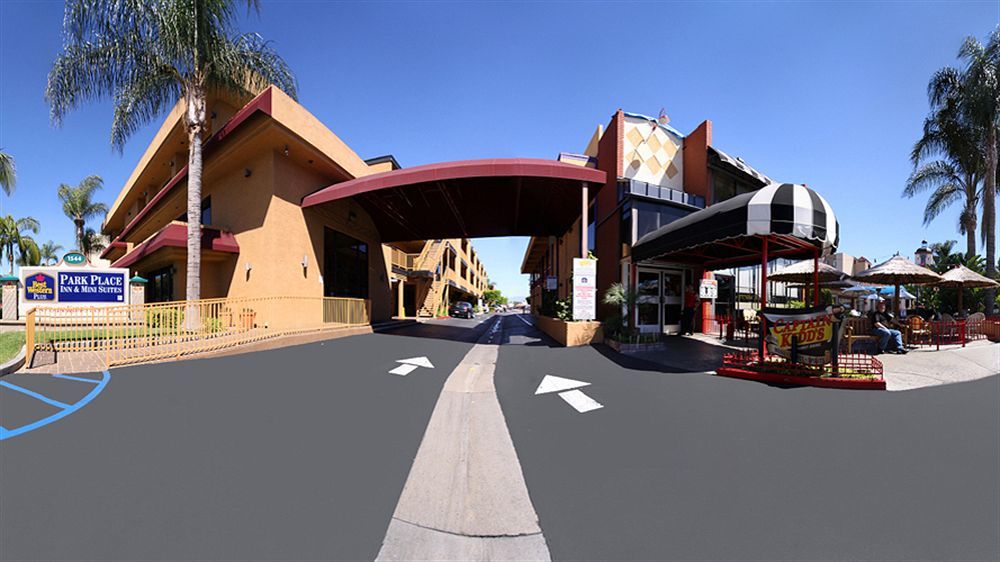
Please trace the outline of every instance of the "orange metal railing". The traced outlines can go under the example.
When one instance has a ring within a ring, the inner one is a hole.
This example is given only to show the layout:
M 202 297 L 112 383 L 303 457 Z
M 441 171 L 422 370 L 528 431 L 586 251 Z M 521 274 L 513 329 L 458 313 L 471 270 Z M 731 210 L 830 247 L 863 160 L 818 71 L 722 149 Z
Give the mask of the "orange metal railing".
M 350 326 L 370 324 L 370 304 L 368 299 L 276 296 L 272 297 L 241 297 L 103 307 L 36 307 L 26 314 L 26 345 L 29 362 L 35 350 L 42 346 L 58 351 L 85 351 L 102 353 L 107 365 L 143 362 L 226 348 L 289 334 Z

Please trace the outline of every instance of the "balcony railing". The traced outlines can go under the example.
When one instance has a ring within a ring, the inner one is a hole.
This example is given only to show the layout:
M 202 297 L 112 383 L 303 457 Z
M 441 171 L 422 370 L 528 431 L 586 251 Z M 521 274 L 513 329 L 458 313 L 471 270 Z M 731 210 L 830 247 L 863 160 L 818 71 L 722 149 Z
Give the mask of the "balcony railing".
M 705 208 L 705 201 L 704 197 L 669 188 L 635 180 L 620 178 L 618 182 L 618 198 L 620 202 L 627 195 L 645 197 L 662 201 L 668 201 L 700 209 Z

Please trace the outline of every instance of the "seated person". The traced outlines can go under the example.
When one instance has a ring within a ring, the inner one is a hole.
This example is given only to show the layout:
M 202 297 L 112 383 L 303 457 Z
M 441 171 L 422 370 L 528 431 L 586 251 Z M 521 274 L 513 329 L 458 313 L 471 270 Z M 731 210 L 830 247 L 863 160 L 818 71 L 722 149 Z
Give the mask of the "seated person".
M 885 300 L 880 298 L 877 302 L 875 310 L 868 313 L 872 324 L 872 334 L 879 337 L 876 354 L 887 352 L 899 354 L 905 354 L 906 350 L 904 349 L 901 332 L 890 327 L 896 324 L 892 314 L 886 311 L 886 305 Z M 890 339 L 892 339 L 893 345 L 892 349 L 887 349 Z

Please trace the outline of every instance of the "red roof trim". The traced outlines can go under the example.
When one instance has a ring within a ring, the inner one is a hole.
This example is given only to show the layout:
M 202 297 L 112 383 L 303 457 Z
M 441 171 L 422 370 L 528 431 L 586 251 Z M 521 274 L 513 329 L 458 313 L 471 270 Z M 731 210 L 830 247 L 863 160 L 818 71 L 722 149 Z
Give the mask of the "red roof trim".
M 131 252 L 114 262 L 113 267 L 129 267 L 141 259 L 150 255 L 161 249 L 170 247 L 187 248 L 187 224 L 170 223 L 151 238 L 141 244 Z M 201 241 L 203 249 L 226 253 L 239 254 L 240 250 L 234 235 L 230 232 L 220 230 L 212 228 L 203 228 Z
M 110 243 L 100 254 L 100 258 L 105 258 L 113 249 L 120 248 L 127 248 L 127 244 L 123 242 L 117 240 Z
M 223 127 L 203 144 L 203 157 L 207 156 L 211 150 L 215 149 L 222 141 L 258 111 L 268 115 L 272 115 L 272 90 L 270 86 L 237 112 Z M 188 167 L 186 164 L 150 201 L 126 226 L 114 241 L 119 241 L 138 225 L 166 195 L 170 192 L 187 176 Z
M 604 171 L 548 160 L 524 158 L 486 159 L 448 162 L 425 165 L 379 173 L 332 185 L 302 198 L 301 207 L 308 207 L 372 191 L 423 183 L 481 177 L 536 177 L 588 182 L 597 187 L 606 183 L 606 175 Z

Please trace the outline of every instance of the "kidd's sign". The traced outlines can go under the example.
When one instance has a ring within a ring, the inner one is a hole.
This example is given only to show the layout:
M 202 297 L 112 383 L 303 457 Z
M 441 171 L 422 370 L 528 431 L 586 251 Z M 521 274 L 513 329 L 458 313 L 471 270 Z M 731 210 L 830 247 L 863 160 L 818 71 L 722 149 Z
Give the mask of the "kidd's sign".
M 827 307 L 800 309 L 766 309 L 764 315 L 767 320 L 767 335 L 766 340 L 769 352 L 805 364 L 819 365 L 830 363 L 837 344 L 834 340 L 836 318 L 831 309 Z

